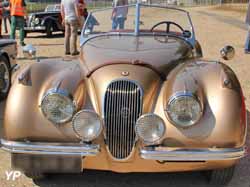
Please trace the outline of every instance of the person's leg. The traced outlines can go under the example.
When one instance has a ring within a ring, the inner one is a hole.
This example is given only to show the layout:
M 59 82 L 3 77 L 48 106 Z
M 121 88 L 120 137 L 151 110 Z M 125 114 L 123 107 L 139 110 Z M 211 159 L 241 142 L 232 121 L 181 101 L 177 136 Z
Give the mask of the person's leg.
M 25 46 L 24 40 L 25 36 L 24 25 L 25 25 L 25 21 L 24 17 L 18 17 L 17 20 L 18 25 L 19 29 L 19 33 L 20 43 L 21 46 Z
M 245 47 L 245 51 L 246 53 L 250 53 L 250 25 L 249 27 L 246 40 Z
M 124 29 L 125 19 L 126 18 L 119 18 L 119 29 Z
M 7 18 L 9 21 L 10 26 L 11 24 L 11 16 L 8 16 Z
M 81 16 L 80 19 L 81 20 L 80 27 L 81 31 L 85 22 L 85 20 L 84 16 Z
M 5 33 L 8 33 L 7 24 L 7 17 L 2 18 L 4 19 L 3 22 L 4 20 L 4 25 Z
M 66 55 L 70 54 L 70 25 L 66 20 L 65 25 L 65 53 Z
M 71 54 L 74 55 L 78 55 L 79 53 L 77 49 L 77 43 L 78 27 L 78 22 L 76 21 L 71 21 L 71 44 L 70 44 L 72 49 L 71 50 Z
M 116 30 L 118 25 L 118 23 L 117 18 L 113 18 L 112 21 L 112 30 Z
M 2 37 L 2 17 L 0 20 L 0 37 Z
M 15 39 L 16 25 L 16 17 L 15 16 L 11 16 L 11 28 L 10 39 Z

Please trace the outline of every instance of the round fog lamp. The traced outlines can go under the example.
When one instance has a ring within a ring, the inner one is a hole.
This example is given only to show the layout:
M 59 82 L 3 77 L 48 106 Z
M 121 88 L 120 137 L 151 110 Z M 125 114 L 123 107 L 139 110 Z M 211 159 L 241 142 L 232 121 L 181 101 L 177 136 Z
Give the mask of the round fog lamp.
M 164 135 L 166 130 L 165 124 L 163 120 L 158 115 L 152 114 L 146 114 L 142 116 L 137 120 L 135 128 L 137 136 L 144 141 L 144 143 L 148 144 L 152 144 L 159 143 L 159 142 Z
M 102 124 L 99 115 L 94 112 L 85 110 L 81 110 L 83 111 L 79 111 L 73 118 L 72 123 L 73 129 L 77 136 L 78 137 L 84 141 L 87 142 L 89 142 L 95 139 L 99 136 L 102 131 Z

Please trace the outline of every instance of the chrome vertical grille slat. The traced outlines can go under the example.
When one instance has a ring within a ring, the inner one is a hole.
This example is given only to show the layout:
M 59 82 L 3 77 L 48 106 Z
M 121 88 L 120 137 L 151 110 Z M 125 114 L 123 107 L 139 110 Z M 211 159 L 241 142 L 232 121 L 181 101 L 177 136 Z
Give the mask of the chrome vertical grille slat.
M 140 87 L 135 83 L 131 81 L 127 80 L 118 80 L 111 83 L 108 87 L 105 94 L 104 105 L 104 118 L 106 129 L 106 142 L 109 150 L 112 156 L 117 159 L 125 159 L 130 156 L 131 153 L 134 146 L 135 141 L 135 137 L 136 137 L 134 128 L 137 120 L 140 116 L 142 112 L 142 107 L 143 103 L 142 98 L 142 91 Z

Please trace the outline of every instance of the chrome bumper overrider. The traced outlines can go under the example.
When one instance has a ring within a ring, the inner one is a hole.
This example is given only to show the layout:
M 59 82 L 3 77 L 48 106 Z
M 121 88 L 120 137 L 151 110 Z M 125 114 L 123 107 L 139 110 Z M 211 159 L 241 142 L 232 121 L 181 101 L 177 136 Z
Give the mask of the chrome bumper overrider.
M 141 149 L 140 154 L 143 159 L 153 160 L 164 161 L 203 161 L 224 160 L 230 160 L 239 159 L 245 156 L 246 154 L 246 149 L 245 147 L 237 148 L 224 148 L 198 149 L 194 149 L 168 148 L 163 147 L 159 148 L 145 148 Z
M 99 145 L 83 144 L 85 143 L 81 144 L 56 143 L 37 143 L 25 142 L 9 141 L 1 139 L 1 143 L 2 149 L 11 153 L 23 153 L 28 154 L 49 155 L 66 155 L 87 156 L 96 156 L 99 152 Z

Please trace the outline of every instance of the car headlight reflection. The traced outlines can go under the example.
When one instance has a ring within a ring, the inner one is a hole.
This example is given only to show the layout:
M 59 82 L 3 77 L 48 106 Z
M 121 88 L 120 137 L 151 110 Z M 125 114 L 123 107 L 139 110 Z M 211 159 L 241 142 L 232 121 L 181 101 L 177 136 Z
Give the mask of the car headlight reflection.
M 192 94 L 190 93 L 179 93 L 172 97 L 169 102 L 167 108 L 167 113 L 170 119 L 174 124 L 183 128 L 192 126 L 193 125 L 197 123 L 201 117 L 202 113 L 202 106 L 198 99 Z
M 49 91 L 45 96 L 42 101 L 41 104 L 41 108 L 44 115 L 47 119 L 56 124 L 66 123 L 66 122 L 70 121 L 76 109 L 75 105 L 71 98 L 65 93 L 62 91 Z
M 154 114 L 145 114 L 138 119 L 136 123 L 135 130 L 137 135 L 144 143 L 148 144 L 152 144 L 159 143 L 159 142 L 163 137 L 165 133 L 166 129 L 166 127 L 164 121 L 158 116 Z
M 34 20 L 34 24 L 37 25 L 40 23 L 40 19 L 39 18 L 35 18 Z
M 72 123 L 73 129 L 77 136 L 85 142 L 89 142 L 95 139 L 99 136 L 103 129 L 101 120 L 98 114 L 92 111 L 86 110 L 80 110 L 73 118 Z

